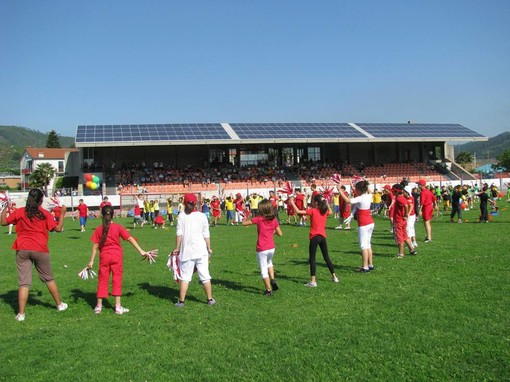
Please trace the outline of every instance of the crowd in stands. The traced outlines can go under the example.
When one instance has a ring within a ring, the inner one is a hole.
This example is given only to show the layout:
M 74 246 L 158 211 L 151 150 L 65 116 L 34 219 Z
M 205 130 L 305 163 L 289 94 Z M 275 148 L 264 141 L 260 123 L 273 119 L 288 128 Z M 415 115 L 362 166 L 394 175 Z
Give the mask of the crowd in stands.
M 200 168 L 188 165 L 188 166 L 179 167 L 158 162 L 151 164 L 140 162 L 123 163 L 118 169 L 113 163 L 105 174 L 107 185 L 115 185 L 120 193 L 131 193 L 135 189 L 148 189 L 163 185 L 173 185 L 185 189 L 207 188 L 211 185 L 220 184 L 225 185 L 240 183 L 247 183 L 264 187 L 281 187 L 282 183 L 289 180 L 298 180 L 305 186 L 315 183 L 321 184 L 328 181 L 333 174 L 339 174 L 343 177 L 359 176 L 368 178 L 374 183 L 390 183 L 404 178 L 426 178 L 432 181 L 438 181 L 441 175 L 432 167 L 424 163 L 395 163 L 372 165 L 366 165 L 362 163 L 355 165 L 347 163 L 330 162 L 322 163 L 310 161 L 301 163 L 295 166 L 286 167 L 263 164 L 239 167 L 231 165 L 214 164 L 209 168 Z

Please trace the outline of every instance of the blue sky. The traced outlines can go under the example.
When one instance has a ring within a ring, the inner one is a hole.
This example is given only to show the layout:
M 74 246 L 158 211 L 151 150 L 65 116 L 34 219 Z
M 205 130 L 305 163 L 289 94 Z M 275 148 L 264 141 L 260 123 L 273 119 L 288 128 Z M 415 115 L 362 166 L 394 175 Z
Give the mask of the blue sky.
M 0 0 L 0 124 L 22 126 L 45 132 L 55 129 L 61 135 L 74 136 L 78 124 L 130 124 L 208 122 L 382 122 L 459 123 L 488 137 L 510 130 L 510 0 L 455 0 L 263 1 L 222 0 L 196 1 L 164 1 L 96 0 L 80 1 Z

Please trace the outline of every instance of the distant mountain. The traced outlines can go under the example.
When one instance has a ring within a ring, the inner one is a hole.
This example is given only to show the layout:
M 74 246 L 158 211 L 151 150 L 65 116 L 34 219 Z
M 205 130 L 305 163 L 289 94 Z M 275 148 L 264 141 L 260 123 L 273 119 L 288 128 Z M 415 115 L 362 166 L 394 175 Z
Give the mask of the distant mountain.
M 26 147 L 46 147 L 46 144 L 49 132 L 45 133 L 27 128 L 14 126 L 0 126 L 0 171 L 10 171 L 14 170 L 19 173 L 19 161 Z M 70 147 L 74 147 L 75 141 L 74 137 L 59 136 L 59 141 L 62 148 Z
M 506 149 L 510 150 L 510 132 L 505 132 L 503 133 L 491 138 L 485 142 L 471 142 L 460 145 L 455 146 L 455 155 L 461 152 L 469 152 L 475 154 L 477 159 L 491 159 L 495 160 L 495 158 L 499 155 Z

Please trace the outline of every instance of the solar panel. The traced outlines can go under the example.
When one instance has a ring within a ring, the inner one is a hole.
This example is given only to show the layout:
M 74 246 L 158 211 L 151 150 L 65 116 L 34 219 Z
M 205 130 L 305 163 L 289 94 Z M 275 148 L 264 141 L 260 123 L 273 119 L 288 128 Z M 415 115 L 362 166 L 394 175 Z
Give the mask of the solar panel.
M 210 123 L 204 124 L 160 124 L 156 125 L 152 124 L 144 125 L 82 125 L 77 127 L 76 139 L 76 143 L 123 142 L 150 141 L 169 141 L 218 140 L 225 140 L 231 138 L 225 131 L 221 124 Z
M 346 123 L 229 123 L 233 130 L 241 139 L 324 139 L 353 138 L 365 138 L 367 137 Z
M 459 124 L 418 124 L 410 123 L 402 124 L 380 123 L 356 123 L 356 125 L 376 138 L 460 138 L 466 138 L 483 137 L 483 136 Z

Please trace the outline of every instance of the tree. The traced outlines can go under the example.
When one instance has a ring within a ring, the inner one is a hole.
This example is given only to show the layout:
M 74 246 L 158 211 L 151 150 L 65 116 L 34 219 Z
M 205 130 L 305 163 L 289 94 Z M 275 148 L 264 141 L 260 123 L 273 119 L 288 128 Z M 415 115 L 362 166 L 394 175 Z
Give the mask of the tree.
M 455 160 L 457 163 L 465 165 L 473 162 L 473 154 L 469 152 L 461 152 L 456 156 Z
M 510 150 L 506 149 L 505 149 L 503 153 L 500 155 L 496 157 L 497 161 L 497 163 L 492 167 L 496 170 L 506 171 L 510 171 Z
M 61 146 L 58 135 L 55 130 L 51 130 L 48 134 L 48 137 L 46 145 L 47 148 L 61 148 Z
M 56 171 L 54 167 L 52 167 L 50 163 L 40 163 L 30 176 L 29 183 L 31 188 L 40 188 L 44 190 L 47 196 L 47 188 L 54 176 Z

